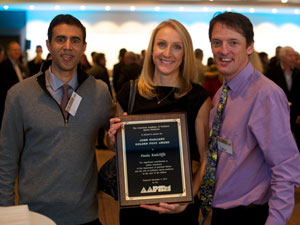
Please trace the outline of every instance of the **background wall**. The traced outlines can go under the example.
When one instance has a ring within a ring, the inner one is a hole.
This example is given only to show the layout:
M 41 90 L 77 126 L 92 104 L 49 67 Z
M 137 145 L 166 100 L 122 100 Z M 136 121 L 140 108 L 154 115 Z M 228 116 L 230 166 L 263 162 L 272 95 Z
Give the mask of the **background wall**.
M 21 41 L 26 39 L 26 12 L 24 11 L 18 12 L 14 11 L 10 11 L 8 12 L 0 12 L 0 44 L 4 46 L 9 42 L 12 41 L 19 41 L 23 50 L 25 47 L 25 41 Z
M 203 49 L 205 63 L 207 58 L 211 56 L 210 44 L 208 37 L 208 30 L 209 22 L 215 12 L 129 12 L 123 12 L 90 11 L 86 12 L 78 11 L 65 11 L 61 12 L 53 11 L 26 11 L 26 39 L 31 41 L 31 48 L 27 51 L 29 60 L 34 57 L 35 46 L 39 44 L 43 46 L 45 58 L 48 53 L 45 42 L 47 38 L 47 31 L 49 24 L 53 17 L 60 13 L 69 13 L 81 20 L 87 29 L 87 47 L 86 54 L 91 61 L 90 53 L 93 51 L 102 52 L 106 54 L 108 69 L 112 69 L 112 67 L 118 60 L 118 53 L 120 48 L 125 48 L 130 51 L 138 53 L 143 49 L 147 49 L 148 42 L 152 31 L 161 21 L 171 18 L 178 20 L 186 26 L 192 36 L 194 47 Z M 294 14 L 249 13 L 242 13 L 250 18 L 254 26 L 255 34 L 255 47 L 258 52 L 263 51 L 267 52 L 271 58 L 274 54 L 276 46 L 280 45 L 283 46 L 288 45 L 293 47 L 296 51 L 300 52 L 300 44 L 299 40 L 300 34 L 300 14 Z

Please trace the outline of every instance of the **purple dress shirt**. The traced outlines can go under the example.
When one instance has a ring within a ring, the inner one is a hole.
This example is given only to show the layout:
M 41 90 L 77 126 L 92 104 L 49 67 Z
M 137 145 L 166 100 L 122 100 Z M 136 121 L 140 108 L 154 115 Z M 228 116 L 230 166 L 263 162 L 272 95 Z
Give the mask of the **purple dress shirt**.
M 297 147 L 290 129 L 289 108 L 287 99 L 283 91 L 274 83 L 252 67 L 250 62 L 241 72 L 228 82 L 229 87 L 228 96 L 226 107 L 223 115 L 224 119 L 221 131 L 220 136 L 232 142 L 232 155 L 222 150 L 218 151 L 219 158 L 217 168 L 215 193 L 212 204 L 213 207 L 226 209 L 242 205 L 259 204 L 263 204 L 269 201 L 269 214 L 266 225 L 284 225 L 290 216 L 294 206 L 294 187 L 300 185 L 300 156 Z M 221 93 L 222 86 L 213 98 L 213 108 L 210 114 L 210 127 L 212 124 L 213 120 Z

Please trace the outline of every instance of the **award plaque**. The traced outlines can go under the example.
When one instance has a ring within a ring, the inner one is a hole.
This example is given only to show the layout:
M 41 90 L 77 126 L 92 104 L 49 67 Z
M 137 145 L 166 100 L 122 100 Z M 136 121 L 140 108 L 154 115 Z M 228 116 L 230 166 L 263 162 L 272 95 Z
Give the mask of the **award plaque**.
M 191 178 L 191 169 L 186 117 L 185 113 L 168 113 L 164 114 L 148 114 L 124 116 L 120 117 L 123 123 L 123 127 L 117 132 L 116 148 L 120 207 L 138 206 L 142 204 L 157 204 L 161 202 L 174 203 L 193 202 L 193 196 Z

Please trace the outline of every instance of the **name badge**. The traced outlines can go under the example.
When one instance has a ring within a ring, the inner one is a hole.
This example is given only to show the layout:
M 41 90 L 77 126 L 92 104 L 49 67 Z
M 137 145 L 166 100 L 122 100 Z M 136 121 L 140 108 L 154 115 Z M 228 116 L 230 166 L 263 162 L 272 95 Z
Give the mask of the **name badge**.
M 229 140 L 224 138 L 218 137 L 217 136 L 218 149 L 228 153 L 231 155 L 233 154 L 232 149 L 232 142 Z
M 82 99 L 82 97 L 78 95 L 74 90 L 69 100 L 65 110 L 73 116 L 75 116 L 76 113 L 80 103 Z

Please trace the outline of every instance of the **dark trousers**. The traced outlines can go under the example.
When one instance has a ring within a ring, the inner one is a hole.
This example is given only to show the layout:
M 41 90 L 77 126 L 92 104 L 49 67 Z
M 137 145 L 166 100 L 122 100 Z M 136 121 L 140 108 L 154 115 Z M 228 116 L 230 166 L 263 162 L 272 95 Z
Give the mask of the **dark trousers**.
M 269 206 L 268 208 L 268 203 L 267 203 L 263 205 L 254 205 L 252 204 L 248 206 L 239 206 L 234 208 L 228 209 L 212 208 L 212 216 L 211 225 L 221 225 L 225 224 L 236 225 L 264 225 L 268 216 Z
M 96 148 L 101 149 L 107 149 L 107 148 L 104 143 L 104 139 L 105 131 L 103 128 L 100 128 L 98 131 L 98 138 L 97 136 L 98 140 L 98 146 L 97 144 Z
M 97 219 L 88 223 L 82 224 L 83 225 L 102 225 L 100 221 L 98 220 L 100 219 Z
M 120 225 L 173 225 L 177 224 L 182 225 L 199 225 L 198 219 L 199 215 L 200 203 L 199 199 L 196 196 L 194 199 L 194 203 L 188 205 L 186 209 L 182 213 L 170 214 L 160 214 L 156 212 L 141 208 L 124 208 L 120 210 Z

